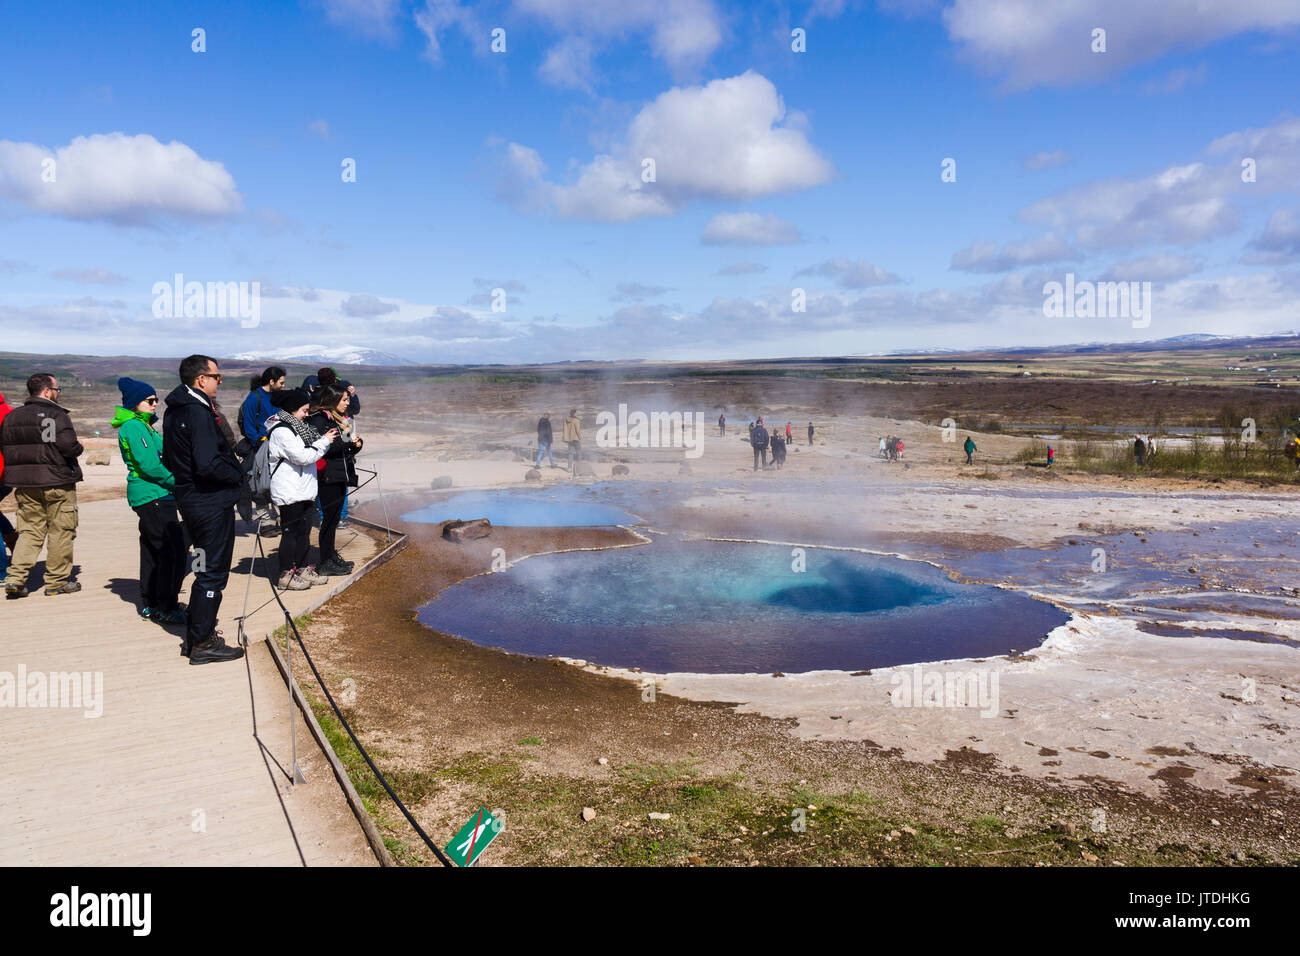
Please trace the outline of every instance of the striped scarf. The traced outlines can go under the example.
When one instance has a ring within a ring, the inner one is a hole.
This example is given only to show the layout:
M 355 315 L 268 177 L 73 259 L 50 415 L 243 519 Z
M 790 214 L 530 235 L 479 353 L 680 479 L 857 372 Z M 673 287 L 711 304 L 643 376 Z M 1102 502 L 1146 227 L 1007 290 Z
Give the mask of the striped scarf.
M 292 427 L 295 432 L 305 445 L 311 446 L 322 436 L 314 428 L 306 422 L 298 419 L 290 413 L 281 409 L 276 411 L 276 417 L 282 422 Z

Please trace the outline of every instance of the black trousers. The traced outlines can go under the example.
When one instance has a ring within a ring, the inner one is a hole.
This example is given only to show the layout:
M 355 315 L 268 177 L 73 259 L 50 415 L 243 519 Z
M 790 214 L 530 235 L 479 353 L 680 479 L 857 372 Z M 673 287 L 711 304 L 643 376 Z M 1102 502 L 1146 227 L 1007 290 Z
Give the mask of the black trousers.
M 321 482 L 317 485 L 322 516 L 318 539 L 321 563 L 326 561 L 336 553 L 335 542 L 336 532 L 341 518 L 343 506 L 349 487 L 345 484 L 338 484 Z
M 133 508 L 139 519 L 140 565 L 140 590 L 142 607 L 165 611 L 174 610 L 178 605 L 177 598 L 187 571 L 185 537 L 178 514 L 175 500 L 167 497 Z
M 195 571 L 187 614 L 186 643 L 193 644 L 208 640 L 215 628 L 223 592 L 228 580 L 235 539 L 235 515 L 233 505 L 215 509 L 205 507 L 189 508 L 182 502 L 179 507 L 184 526 L 197 555 Z
M 311 518 L 315 508 L 315 501 L 307 500 L 280 506 L 280 517 L 282 532 L 279 548 L 279 572 L 305 567 L 309 548 L 311 523 Z
M 754 446 L 754 470 L 759 470 L 760 464 L 760 455 L 761 457 L 762 466 L 765 470 L 767 466 L 767 451 L 766 447 L 762 447 Z

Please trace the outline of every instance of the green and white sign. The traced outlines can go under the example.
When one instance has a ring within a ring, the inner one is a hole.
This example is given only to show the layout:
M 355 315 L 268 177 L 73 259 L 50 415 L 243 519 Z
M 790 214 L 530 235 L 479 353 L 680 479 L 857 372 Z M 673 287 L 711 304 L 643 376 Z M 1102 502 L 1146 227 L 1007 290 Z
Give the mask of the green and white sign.
M 455 835 L 445 849 L 446 854 L 459 866 L 464 867 L 474 864 L 485 849 L 503 828 L 503 823 L 481 806 L 477 811 Z

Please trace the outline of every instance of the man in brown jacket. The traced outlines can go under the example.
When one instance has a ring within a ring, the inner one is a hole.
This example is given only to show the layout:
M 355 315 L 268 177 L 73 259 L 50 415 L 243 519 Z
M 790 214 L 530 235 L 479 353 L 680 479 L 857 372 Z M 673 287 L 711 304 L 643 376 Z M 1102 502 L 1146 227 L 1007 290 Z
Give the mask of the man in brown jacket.
M 80 591 L 80 584 L 70 579 L 73 563 L 73 544 L 77 527 L 77 500 L 75 484 L 83 478 L 77 459 L 83 452 L 67 410 L 57 403 L 60 389 L 53 375 L 38 372 L 27 381 L 28 401 L 5 417 L 0 426 L 0 445 L 5 461 L 5 483 L 14 487 L 18 514 L 18 541 L 5 581 L 5 599 L 27 597 L 26 580 L 44 545 L 48 544 L 44 589 L 47 596 Z
M 576 410 L 572 408 L 564 423 L 562 437 L 566 441 L 568 449 L 568 467 L 572 477 L 576 463 L 581 457 L 580 443 L 581 439 L 581 423 Z

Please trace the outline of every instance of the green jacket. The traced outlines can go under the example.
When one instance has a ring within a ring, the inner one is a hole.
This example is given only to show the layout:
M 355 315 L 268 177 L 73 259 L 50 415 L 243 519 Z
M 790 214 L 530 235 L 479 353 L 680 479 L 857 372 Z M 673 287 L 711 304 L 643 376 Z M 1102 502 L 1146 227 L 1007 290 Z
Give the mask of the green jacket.
M 963 447 L 965 452 L 969 455 L 978 449 L 972 439 L 968 437 L 964 443 Z
M 164 498 L 171 497 L 174 489 L 174 477 L 162 461 L 163 438 L 151 425 L 158 417 L 153 414 L 143 414 L 118 406 L 110 424 L 117 430 L 119 447 L 128 469 L 127 486 L 128 503 L 133 508 Z

